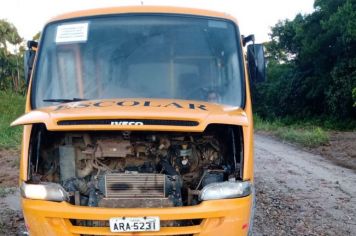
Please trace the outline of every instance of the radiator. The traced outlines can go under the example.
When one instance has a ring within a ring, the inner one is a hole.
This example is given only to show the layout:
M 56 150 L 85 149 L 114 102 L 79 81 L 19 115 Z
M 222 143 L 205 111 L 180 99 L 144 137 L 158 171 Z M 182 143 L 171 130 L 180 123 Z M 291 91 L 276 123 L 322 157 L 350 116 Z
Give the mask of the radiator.
M 165 175 L 161 174 L 142 174 L 144 173 L 136 174 L 115 173 L 105 174 L 105 197 L 108 198 L 165 198 Z

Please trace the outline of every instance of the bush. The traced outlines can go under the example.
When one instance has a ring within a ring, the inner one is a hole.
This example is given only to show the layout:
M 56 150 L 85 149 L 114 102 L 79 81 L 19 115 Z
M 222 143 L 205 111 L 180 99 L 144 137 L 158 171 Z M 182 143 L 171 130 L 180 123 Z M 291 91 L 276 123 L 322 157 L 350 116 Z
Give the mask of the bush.
M 283 120 L 277 119 L 272 121 L 263 119 L 260 116 L 256 115 L 254 117 L 255 126 L 255 130 L 267 132 L 283 140 L 290 142 L 299 144 L 303 146 L 310 147 L 315 147 L 327 144 L 329 139 L 328 137 L 328 133 L 322 128 L 309 123 L 289 123 L 292 121 L 287 119 Z
M 21 141 L 22 127 L 10 127 L 10 123 L 22 114 L 24 113 L 25 105 L 25 97 L 21 95 L 15 93 L 0 91 L 0 112 L 1 110 L 0 117 L 0 148 L 4 148 L 17 147 Z
M 349 126 L 348 123 L 355 124 L 356 116 L 356 33 L 356 1 L 346 0 L 335 1 L 327 0 L 316 0 L 315 5 L 315 12 L 305 15 L 297 15 L 294 20 L 287 20 L 277 23 L 272 29 L 270 42 L 265 43 L 268 60 L 267 74 L 269 80 L 264 84 L 253 85 L 253 100 L 255 112 L 264 118 L 270 119 L 292 117 L 297 120 L 310 120 L 324 119 Z

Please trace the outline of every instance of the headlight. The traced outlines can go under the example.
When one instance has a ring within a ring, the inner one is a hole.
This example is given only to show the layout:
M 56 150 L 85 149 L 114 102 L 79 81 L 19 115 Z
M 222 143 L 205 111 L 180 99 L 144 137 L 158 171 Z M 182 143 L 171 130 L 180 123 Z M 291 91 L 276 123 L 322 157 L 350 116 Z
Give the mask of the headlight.
M 211 200 L 224 199 L 235 198 L 244 197 L 250 195 L 251 191 L 251 184 L 249 181 L 241 182 L 233 182 L 227 181 L 225 182 L 221 182 L 211 183 L 205 186 L 202 190 L 199 196 L 200 200 Z
M 68 194 L 63 188 L 61 185 L 54 183 L 29 184 L 27 184 L 23 182 L 20 188 L 22 197 L 31 199 L 42 200 L 46 200 L 59 202 L 68 200 Z

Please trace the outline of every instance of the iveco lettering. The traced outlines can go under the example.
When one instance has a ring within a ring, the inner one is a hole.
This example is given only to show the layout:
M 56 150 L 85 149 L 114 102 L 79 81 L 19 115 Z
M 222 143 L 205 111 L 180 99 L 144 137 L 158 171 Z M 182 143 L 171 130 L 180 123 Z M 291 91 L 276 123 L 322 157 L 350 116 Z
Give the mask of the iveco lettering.
M 111 125 L 144 125 L 143 122 L 125 121 L 118 121 L 120 122 L 115 121 L 111 121 Z
M 253 168 L 253 120 L 251 103 L 250 84 L 265 80 L 265 63 L 262 45 L 255 44 L 253 35 L 243 36 L 235 19 L 225 13 L 187 8 L 138 6 L 88 10 L 65 14 L 52 19 L 45 25 L 39 42 L 29 40 L 25 58 L 28 89 L 25 114 L 13 122 L 13 126 L 24 125 L 19 177 L 22 207 L 28 232 L 30 236 L 47 235 L 127 235 L 146 236 L 151 235 L 231 236 L 251 234 L 255 199 Z

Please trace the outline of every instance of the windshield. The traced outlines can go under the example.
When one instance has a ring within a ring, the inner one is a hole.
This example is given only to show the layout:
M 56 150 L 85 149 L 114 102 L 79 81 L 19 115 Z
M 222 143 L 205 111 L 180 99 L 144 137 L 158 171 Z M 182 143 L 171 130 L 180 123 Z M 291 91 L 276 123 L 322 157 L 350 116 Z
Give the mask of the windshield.
M 52 23 L 46 27 L 42 37 L 34 79 L 32 94 L 32 106 L 36 108 L 57 104 L 62 102 L 97 99 L 126 98 L 154 98 L 196 100 L 241 107 L 243 99 L 243 77 L 241 61 L 241 53 L 238 47 L 238 33 L 235 25 L 229 21 L 198 17 L 159 15 L 136 15 L 129 15 L 97 17 Z

